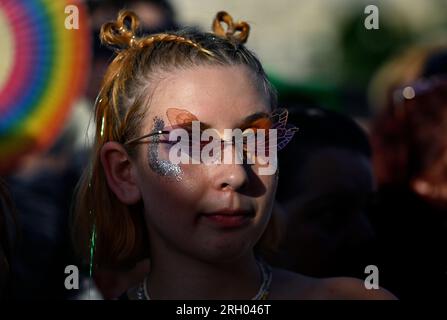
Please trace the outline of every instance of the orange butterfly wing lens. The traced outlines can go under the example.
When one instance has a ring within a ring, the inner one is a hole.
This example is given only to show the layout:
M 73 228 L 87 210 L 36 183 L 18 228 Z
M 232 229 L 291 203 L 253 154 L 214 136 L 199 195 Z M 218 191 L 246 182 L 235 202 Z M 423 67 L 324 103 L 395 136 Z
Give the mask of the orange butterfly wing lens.
M 190 123 L 193 121 L 199 121 L 197 117 L 198 116 L 196 116 L 190 112 L 184 109 L 174 108 L 168 108 L 166 112 L 167 117 L 171 125 L 171 126 L 175 126 Z

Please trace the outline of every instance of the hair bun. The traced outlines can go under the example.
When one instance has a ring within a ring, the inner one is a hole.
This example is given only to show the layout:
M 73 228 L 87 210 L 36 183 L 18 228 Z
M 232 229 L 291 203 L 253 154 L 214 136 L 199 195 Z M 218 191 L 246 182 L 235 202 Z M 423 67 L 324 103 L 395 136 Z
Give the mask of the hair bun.
M 248 23 L 244 21 L 240 21 L 234 24 L 233 18 L 228 13 L 224 11 L 219 11 L 216 15 L 213 22 L 212 27 L 213 32 L 217 35 L 240 43 L 244 43 L 247 41 L 250 29 L 250 27 Z M 223 21 L 227 26 L 226 31 L 222 25 Z
M 102 43 L 113 48 L 120 50 L 135 46 L 137 41 L 136 36 L 136 31 L 139 25 L 139 19 L 135 13 L 125 10 L 119 12 L 116 22 L 109 22 L 102 25 L 100 35 L 100 39 Z

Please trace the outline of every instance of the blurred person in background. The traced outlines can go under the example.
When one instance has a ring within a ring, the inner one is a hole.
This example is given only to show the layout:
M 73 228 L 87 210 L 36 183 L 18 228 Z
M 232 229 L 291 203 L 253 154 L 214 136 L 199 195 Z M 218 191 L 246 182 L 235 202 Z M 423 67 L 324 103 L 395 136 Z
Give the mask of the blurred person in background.
M 378 196 L 376 204 L 372 209 L 371 219 L 379 239 L 381 283 L 392 290 L 401 298 L 446 298 L 447 283 L 447 116 L 447 47 L 439 45 L 408 50 L 381 70 L 372 85 L 375 102 L 380 102 L 376 107 L 377 113 L 371 127 L 371 140 L 373 148 L 374 170 L 378 186 Z
M 12 283 L 10 274 L 11 272 L 11 260 L 15 243 L 18 233 L 15 228 L 16 224 L 16 215 L 14 205 L 13 205 L 9 191 L 5 183 L 0 179 L 0 300 L 11 299 L 11 289 Z
M 374 261 L 373 241 L 374 234 L 366 213 L 367 204 L 373 189 L 373 182 L 370 146 L 366 135 L 356 123 L 342 114 L 314 107 L 306 108 L 298 107 L 290 110 L 290 118 L 300 129 L 299 134 L 284 152 L 284 157 L 280 159 L 280 175 L 277 198 L 284 210 L 286 225 L 285 237 L 277 254 L 272 257 L 272 261 L 290 270 L 317 277 L 342 276 L 350 276 L 364 278 L 364 268 Z
M 73 263 L 68 226 L 68 221 L 72 197 L 76 185 L 87 157 L 86 151 L 74 147 L 77 133 L 71 121 L 62 133 L 53 147 L 45 153 L 27 156 L 20 167 L 12 174 L 4 178 L 11 192 L 12 198 L 17 209 L 18 222 L 21 236 L 13 256 L 12 261 L 13 297 L 17 299 L 33 299 L 64 298 L 69 292 L 64 288 L 65 267 Z

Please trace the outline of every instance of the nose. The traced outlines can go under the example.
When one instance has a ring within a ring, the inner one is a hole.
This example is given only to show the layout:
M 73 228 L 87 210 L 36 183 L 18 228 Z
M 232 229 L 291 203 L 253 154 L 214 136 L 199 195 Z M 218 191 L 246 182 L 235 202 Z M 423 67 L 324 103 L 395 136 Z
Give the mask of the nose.
M 247 185 L 249 178 L 248 174 L 247 169 L 244 164 L 233 161 L 231 163 L 227 163 L 215 164 L 212 169 L 214 174 L 212 176 L 213 184 L 217 189 L 225 191 L 230 190 L 234 191 L 239 190 L 243 188 Z M 233 148 L 233 156 L 239 156 L 234 153 L 235 151 Z
M 220 164 L 214 169 L 218 172 L 215 177 L 215 187 L 222 191 L 231 190 L 236 191 L 242 189 L 247 184 L 248 180 L 248 176 L 243 164 Z

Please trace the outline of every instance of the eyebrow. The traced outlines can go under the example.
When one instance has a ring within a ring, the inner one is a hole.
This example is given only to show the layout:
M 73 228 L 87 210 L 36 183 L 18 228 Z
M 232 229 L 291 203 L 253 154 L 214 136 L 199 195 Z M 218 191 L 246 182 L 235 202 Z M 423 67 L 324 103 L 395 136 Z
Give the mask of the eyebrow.
M 237 128 L 243 128 L 248 126 L 258 119 L 267 118 L 269 117 L 269 114 L 264 112 L 257 112 L 255 113 L 250 115 L 244 118 L 236 127 Z M 213 128 L 210 124 L 200 121 L 201 125 L 201 128 L 203 125 L 203 129 Z M 174 126 L 187 127 L 192 125 L 192 121 L 180 124 Z
M 251 124 L 255 121 L 264 118 L 268 118 L 269 116 L 269 114 L 264 112 L 259 112 L 255 113 L 246 117 L 243 121 L 238 127 L 242 127 L 247 126 Z

